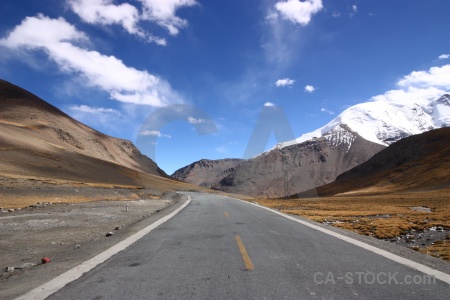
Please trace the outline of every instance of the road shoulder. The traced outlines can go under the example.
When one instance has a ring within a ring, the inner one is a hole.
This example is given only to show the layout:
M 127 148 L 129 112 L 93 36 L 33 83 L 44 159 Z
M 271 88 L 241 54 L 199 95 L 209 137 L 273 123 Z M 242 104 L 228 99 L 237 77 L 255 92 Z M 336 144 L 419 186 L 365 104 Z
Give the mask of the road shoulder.
M 1 245 L 0 252 L 7 254 L 2 261 L 1 285 L 0 298 L 5 299 L 13 299 L 51 280 L 69 270 L 92 258 L 174 212 L 187 201 L 187 196 L 171 193 L 159 200 L 145 199 L 139 199 L 131 201 L 103 201 L 62 205 L 55 205 L 38 210 L 18 212 L 14 215 L 4 216 L 0 222 L 3 244 Z M 28 263 L 38 265 L 16 269 L 12 272 L 6 272 L 6 266 L 19 267 L 24 266 Z M 18 225 L 26 228 L 11 233 L 10 229 Z M 40 262 L 43 257 L 48 257 L 52 260 L 45 265 Z M 40 224 L 36 227 L 28 228 L 31 224 Z M 114 234 L 110 236 L 105 235 L 110 232 Z

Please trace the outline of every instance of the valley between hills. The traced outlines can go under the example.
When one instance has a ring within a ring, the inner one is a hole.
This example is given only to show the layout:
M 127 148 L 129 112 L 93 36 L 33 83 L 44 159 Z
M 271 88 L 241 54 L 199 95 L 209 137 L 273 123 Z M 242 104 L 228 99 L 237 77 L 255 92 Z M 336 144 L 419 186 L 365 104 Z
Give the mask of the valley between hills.
M 185 199 L 184 190 L 225 195 L 266 206 L 289 214 L 301 216 L 317 222 L 369 236 L 450 262 L 450 136 L 450 128 L 441 128 L 399 139 L 388 145 L 381 145 L 364 139 L 349 128 L 341 125 L 333 130 L 339 134 L 351 135 L 352 147 L 327 136 L 287 147 L 284 151 L 277 148 L 249 161 L 233 160 L 198 162 L 186 167 L 173 177 L 169 176 L 130 142 L 105 135 L 77 121 L 38 97 L 8 82 L 0 81 L 0 254 L 2 258 L 0 284 L 11 292 L 6 296 L 19 295 L 25 288 L 35 286 L 64 272 L 107 248 L 156 220 L 157 216 L 171 211 Z M 313 181 L 298 184 L 305 189 L 283 196 L 280 190 L 283 180 L 282 159 L 288 160 L 298 169 L 307 163 L 314 168 L 296 173 L 289 182 L 291 188 L 314 169 Z M 231 188 L 233 184 L 248 177 L 251 172 L 259 173 L 270 168 L 275 171 L 252 186 L 250 181 L 240 182 L 238 189 Z M 40 266 L 40 258 L 52 257 L 52 264 Z M 216 164 L 214 176 L 203 166 Z M 201 174 L 212 181 L 205 184 L 198 178 Z M 267 185 L 267 193 L 258 194 L 263 185 Z M 250 186 L 249 193 L 245 193 L 246 184 Z M 15 271 L 5 271 L 13 266 Z M 261 165 L 251 164 L 257 160 Z

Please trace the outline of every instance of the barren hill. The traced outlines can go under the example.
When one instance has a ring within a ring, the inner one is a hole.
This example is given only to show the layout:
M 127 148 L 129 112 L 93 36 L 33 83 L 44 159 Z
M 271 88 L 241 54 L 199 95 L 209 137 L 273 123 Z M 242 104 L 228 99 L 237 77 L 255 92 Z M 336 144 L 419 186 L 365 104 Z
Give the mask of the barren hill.
M 370 194 L 405 191 L 423 191 L 447 188 L 450 187 L 450 128 L 443 128 L 408 137 L 397 142 L 373 156 L 370 160 L 342 174 L 332 183 L 320 187 L 317 189 L 319 196 L 329 196 L 339 194 Z
M 131 141 L 111 137 L 95 130 L 77 121 L 50 104 L 25 90 L 0 79 L 0 188 L 2 188 L 2 195 L 18 193 L 10 188 L 35 189 L 41 189 L 50 185 L 64 186 L 77 184 L 101 187 L 114 187 L 112 186 L 143 188 L 153 188 L 163 190 L 179 189 L 189 187 L 178 182 L 169 179 L 167 175 L 150 159 L 141 153 Z
M 202 186 L 210 188 L 217 185 L 223 177 L 236 170 L 245 160 L 241 159 L 224 159 L 214 160 L 202 159 L 191 164 L 176 171 L 171 176 L 175 178 L 184 182 L 188 182 L 195 185 Z
M 160 176 L 167 176 L 152 160 L 141 154 L 137 148 L 129 141 L 108 136 L 93 129 L 75 120 L 55 107 L 27 91 L 0 79 L 0 124 L 3 129 L 1 143 L 6 144 L 15 140 L 18 141 L 19 137 L 13 134 L 7 138 L 7 132 L 15 131 L 19 135 L 27 135 L 26 139 L 19 139 L 24 143 L 31 143 L 33 139 L 59 146 L 78 153 L 118 164 L 136 170 Z

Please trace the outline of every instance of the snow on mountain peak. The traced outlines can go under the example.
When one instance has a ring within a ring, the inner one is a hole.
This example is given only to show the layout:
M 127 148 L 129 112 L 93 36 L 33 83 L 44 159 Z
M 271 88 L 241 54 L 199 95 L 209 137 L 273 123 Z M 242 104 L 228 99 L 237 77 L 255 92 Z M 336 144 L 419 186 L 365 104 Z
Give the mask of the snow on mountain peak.
M 294 140 L 277 144 L 276 148 L 281 148 L 323 136 L 333 143 L 338 143 L 338 141 L 351 145 L 352 141 L 349 134 L 345 133 L 341 125 L 346 125 L 351 132 L 355 132 L 365 139 L 379 144 L 387 146 L 399 140 L 408 136 L 422 133 L 434 129 L 444 127 L 450 127 L 450 95 L 446 94 L 441 97 L 427 100 L 423 99 L 415 102 L 396 101 L 376 100 L 363 103 L 352 106 L 344 111 L 334 119 L 324 126 L 312 132 L 305 134 Z
M 356 135 L 344 124 L 338 124 L 340 125 L 336 126 L 332 129 L 324 134 L 323 135 L 324 138 L 333 146 L 338 146 L 342 144 L 346 145 L 347 147 L 347 152 L 349 151 L 352 144 L 356 138 Z
M 437 127 L 450 127 L 450 94 L 446 94 L 442 96 L 436 101 L 433 113 L 433 118 L 435 119 Z

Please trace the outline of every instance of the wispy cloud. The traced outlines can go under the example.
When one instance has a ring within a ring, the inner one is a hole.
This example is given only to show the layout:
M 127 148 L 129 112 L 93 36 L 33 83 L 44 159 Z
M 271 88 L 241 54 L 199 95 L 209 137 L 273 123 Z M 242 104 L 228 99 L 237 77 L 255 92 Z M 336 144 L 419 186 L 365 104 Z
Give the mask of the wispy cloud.
M 166 138 L 172 138 L 172 136 L 171 135 L 163 134 L 159 131 L 153 130 L 145 130 L 141 132 L 139 132 L 139 135 L 146 136 L 152 136 Z
M 200 124 L 205 123 L 205 119 L 197 118 L 195 118 L 191 116 L 190 115 L 187 119 L 190 124 Z
M 321 112 L 324 112 L 330 115 L 334 115 L 336 113 L 332 111 L 325 108 L 321 108 Z
M 444 59 L 448 59 L 450 56 L 450 54 L 441 54 L 438 58 L 438 59 L 443 60 Z
M 285 22 L 279 18 L 277 13 L 272 13 L 267 16 L 265 25 L 264 34 L 261 46 L 265 53 L 266 62 L 277 68 L 283 68 L 283 66 L 289 65 L 294 53 L 293 49 L 299 47 L 295 47 L 297 43 L 297 36 L 292 34 L 287 34 L 287 30 Z
M 282 79 L 278 79 L 275 83 L 275 84 L 277 87 L 281 87 L 292 86 L 295 82 L 295 80 L 288 78 L 284 78 Z
M 80 105 L 78 106 L 70 106 L 70 109 L 74 111 L 76 111 L 93 114 L 104 114 L 104 113 L 120 115 L 121 114 L 120 111 L 110 108 L 97 107 L 93 107 L 85 105 Z
M 143 7 L 143 14 L 142 19 L 151 21 L 155 22 L 160 26 L 166 28 L 170 34 L 174 36 L 178 34 L 180 29 L 186 27 L 188 23 L 187 20 L 181 18 L 176 15 L 176 10 L 182 7 L 195 5 L 198 3 L 194 0 L 137 0 L 142 3 Z
M 314 86 L 310 85 L 306 85 L 304 89 L 305 92 L 309 93 L 313 93 L 316 89 Z
M 228 152 L 226 147 L 222 146 L 218 146 L 220 147 L 216 147 L 214 150 L 219 153 L 224 154 Z
M 341 13 L 335 11 L 335 12 L 332 13 L 332 17 L 337 18 L 341 16 Z
M 308 0 L 304 1 L 294 0 L 287 0 L 285 1 L 277 1 L 274 5 L 270 5 L 267 10 L 265 20 L 265 27 L 261 45 L 265 52 L 266 61 L 275 68 L 280 71 L 292 64 L 292 60 L 297 57 L 302 46 L 305 41 L 305 37 L 301 33 L 308 25 L 312 19 L 313 15 L 323 9 L 322 0 Z M 291 26 L 297 27 L 294 34 Z
M 34 51 L 43 51 L 49 59 L 56 63 L 61 72 L 79 76 L 84 79 L 84 83 L 88 86 L 98 88 L 108 93 L 111 98 L 122 102 L 160 107 L 175 102 L 180 102 L 181 98 L 171 87 L 168 82 L 144 70 L 140 70 L 127 66 L 119 59 L 113 56 L 107 56 L 95 51 L 90 50 L 85 47 L 89 42 L 87 35 L 79 31 L 63 18 L 53 19 L 40 14 L 35 17 L 26 17 L 21 24 L 15 27 L 6 38 L 0 39 L 0 45 L 18 53 Z
M 94 128 L 99 129 L 110 134 L 116 134 L 120 132 L 124 125 L 132 127 L 130 120 L 130 116 L 124 114 L 120 111 L 112 108 L 96 107 L 85 105 L 73 105 L 68 107 L 67 113 L 72 117 L 79 121 L 88 125 Z
M 349 14 L 350 17 L 353 17 L 356 13 L 357 15 L 358 9 L 358 8 L 356 4 L 353 4 L 350 9 L 351 10 Z
M 271 102 L 267 102 L 263 105 L 266 107 L 274 107 L 275 105 L 275 104 Z

